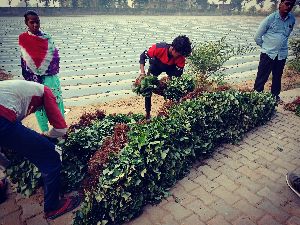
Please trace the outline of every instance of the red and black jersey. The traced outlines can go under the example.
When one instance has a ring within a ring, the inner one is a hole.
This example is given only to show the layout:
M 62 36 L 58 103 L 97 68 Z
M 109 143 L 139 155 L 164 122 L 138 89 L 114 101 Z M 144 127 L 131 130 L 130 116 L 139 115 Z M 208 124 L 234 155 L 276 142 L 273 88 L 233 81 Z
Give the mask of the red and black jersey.
M 158 68 L 154 68 L 154 70 L 158 69 L 164 72 L 167 72 L 168 75 L 175 76 L 179 76 L 183 73 L 183 69 L 185 65 L 185 58 L 184 56 L 180 56 L 176 59 L 169 53 L 169 49 L 171 45 L 164 42 L 160 43 L 154 44 L 154 45 L 140 55 L 140 59 L 139 63 L 145 65 L 145 61 L 146 59 L 150 59 L 151 68 L 156 67 Z

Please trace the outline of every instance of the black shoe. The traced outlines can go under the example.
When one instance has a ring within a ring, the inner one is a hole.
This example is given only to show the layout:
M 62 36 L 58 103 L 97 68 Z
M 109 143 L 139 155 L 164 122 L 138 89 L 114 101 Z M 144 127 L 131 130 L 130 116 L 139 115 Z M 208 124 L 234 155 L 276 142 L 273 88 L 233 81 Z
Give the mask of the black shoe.
M 298 195 L 299 198 L 300 196 L 300 176 L 295 175 L 297 174 L 292 173 L 288 173 L 286 176 L 286 181 L 288 185 L 292 190 L 292 191 Z

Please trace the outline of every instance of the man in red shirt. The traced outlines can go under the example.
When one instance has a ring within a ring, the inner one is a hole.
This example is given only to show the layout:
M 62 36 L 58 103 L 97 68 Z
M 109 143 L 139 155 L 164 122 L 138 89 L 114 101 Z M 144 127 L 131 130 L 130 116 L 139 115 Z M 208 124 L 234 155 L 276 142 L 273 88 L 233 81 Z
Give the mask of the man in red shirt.
M 149 64 L 148 75 L 153 74 L 151 75 L 157 76 L 164 72 L 170 77 L 174 76 L 179 78 L 182 74 L 185 65 L 186 57 L 190 55 L 192 50 L 191 43 L 188 37 L 184 35 L 180 35 L 173 40 L 172 44 L 168 44 L 164 42 L 159 43 L 155 44 L 147 50 L 144 51 L 140 56 L 140 70 L 141 74 L 140 79 L 145 75 L 145 60 L 149 58 Z M 146 119 L 150 119 L 151 105 L 151 97 L 146 97 L 145 100 L 146 115 Z
M 67 129 L 67 125 L 59 109 L 54 96 L 50 88 L 41 84 L 33 82 L 21 80 L 8 80 L 6 81 L 0 81 L 0 146 L 11 149 L 25 157 L 39 169 L 42 174 L 44 185 L 44 210 L 46 218 L 53 219 L 65 213 L 70 211 L 78 206 L 81 199 L 77 196 L 72 196 L 65 199 L 59 199 L 61 162 L 58 147 L 48 139 L 61 137 L 66 134 Z M 44 107 L 50 123 L 53 127 L 47 134 L 42 135 L 22 125 L 21 121 L 28 115 L 36 111 L 39 107 Z M 7 184 L 5 179 L 0 181 L 0 199 L 4 201 Z

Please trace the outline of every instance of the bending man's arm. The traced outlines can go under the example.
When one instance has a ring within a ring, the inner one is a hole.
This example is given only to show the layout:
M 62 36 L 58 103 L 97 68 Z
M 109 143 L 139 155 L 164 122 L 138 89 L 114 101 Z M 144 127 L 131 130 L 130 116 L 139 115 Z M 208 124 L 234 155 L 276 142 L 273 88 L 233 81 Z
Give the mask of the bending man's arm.
M 65 135 L 67 131 L 67 125 L 60 111 L 56 102 L 56 99 L 51 90 L 51 89 L 45 86 L 44 89 L 44 93 L 43 100 L 44 106 L 49 122 L 53 127 L 48 133 L 48 136 L 52 138 L 56 138 L 61 137 Z

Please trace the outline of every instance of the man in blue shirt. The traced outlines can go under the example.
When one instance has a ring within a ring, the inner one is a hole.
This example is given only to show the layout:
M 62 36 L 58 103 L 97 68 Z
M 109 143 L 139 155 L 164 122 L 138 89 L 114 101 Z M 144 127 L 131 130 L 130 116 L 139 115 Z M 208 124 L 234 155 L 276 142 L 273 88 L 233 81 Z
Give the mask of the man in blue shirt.
M 261 48 L 261 52 L 257 75 L 254 86 L 254 90 L 260 92 L 264 90 L 264 86 L 268 79 L 271 71 L 272 73 L 272 80 L 271 93 L 273 94 L 277 101 L 281 101 L 279 96 L 281 88 L 281 78 L 285 64 L 288 53 L 288 39 L 293 29 L 295 22 L 295 18 L 290 12 L 295 4 L 296 0 L 281 0 L 279 6 L 279 10 L 271 14 L 262 21 L 255 36 L 255 41 Z

